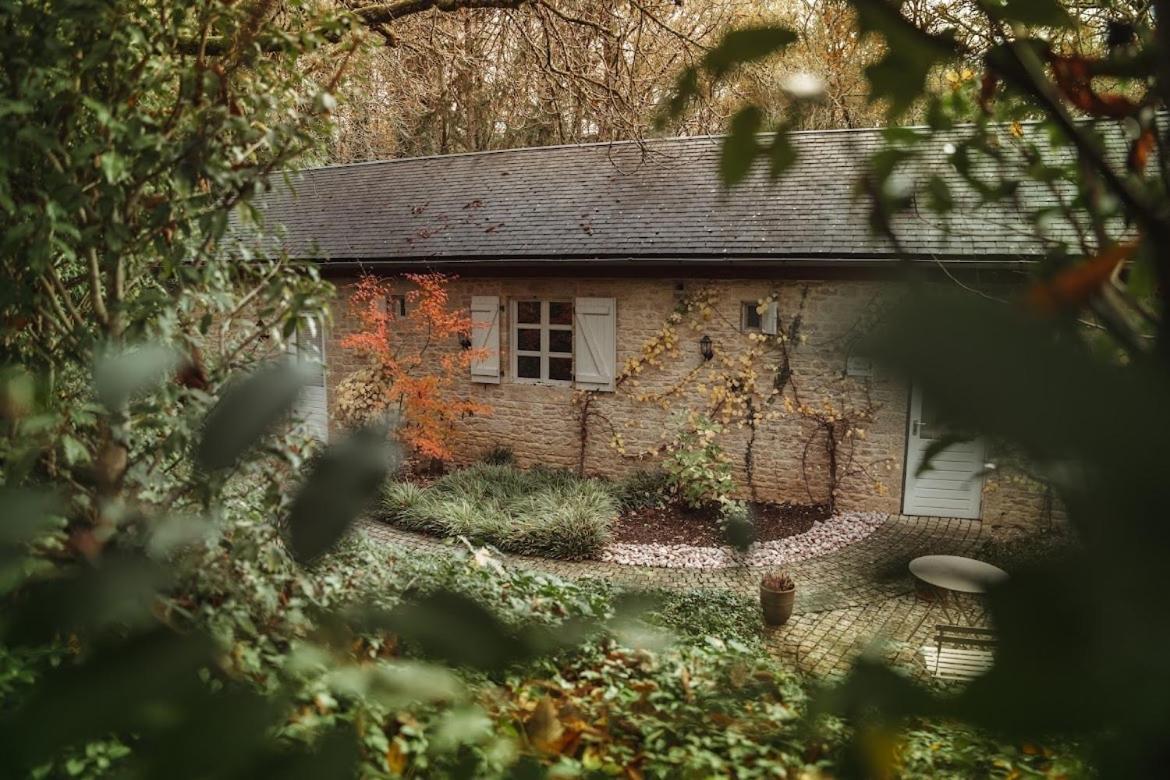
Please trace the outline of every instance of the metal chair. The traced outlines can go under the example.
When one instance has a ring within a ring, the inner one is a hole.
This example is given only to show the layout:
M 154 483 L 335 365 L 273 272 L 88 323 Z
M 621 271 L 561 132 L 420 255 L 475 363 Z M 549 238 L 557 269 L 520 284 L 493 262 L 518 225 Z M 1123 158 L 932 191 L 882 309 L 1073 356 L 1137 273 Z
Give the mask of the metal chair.
M 983 674 L 991 667 L 997 642 L 995 632 L 986 628 L 940 624 L 937 628 L 935 645 L 927 645 L 922 648 L 922 654 L 928 670 L 936 679 L 968 681 Z

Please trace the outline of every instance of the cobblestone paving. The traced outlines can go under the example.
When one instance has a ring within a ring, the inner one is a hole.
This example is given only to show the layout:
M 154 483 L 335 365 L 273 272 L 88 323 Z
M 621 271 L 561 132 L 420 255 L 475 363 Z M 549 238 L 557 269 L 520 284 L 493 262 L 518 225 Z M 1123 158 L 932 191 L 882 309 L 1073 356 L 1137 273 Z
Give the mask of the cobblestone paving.
M 978 521 L 894 515 L 869 536 L 839 551 L 786 566 L 798 584 L 794 615 L 786 626 L 769 631 L 768 644 L 777 655 L 791 660 L 803 670 L 817 676 L 833 676 L 843 673 L 858 654 L 869 651 L 920 674 L 919 648 L 931 641 L 937 623 L 950 622 L 937 606 L 918 597 L 906 566 L 912 558 L 926 554 L 972 554 L 981 538 Z M 625 565 L 595 561 L 571 562 L 503 554 L 504 563 L 570 578 L 595 577 L 621 586 L 683 590 L 720 588 L 752 596 L 756 595 L 761 568 L 683 569 Z M 361 527 L 369 538 L 409 551 L 440 553 L 455 549 L 456 542 L 403 531 L 369 519 Z

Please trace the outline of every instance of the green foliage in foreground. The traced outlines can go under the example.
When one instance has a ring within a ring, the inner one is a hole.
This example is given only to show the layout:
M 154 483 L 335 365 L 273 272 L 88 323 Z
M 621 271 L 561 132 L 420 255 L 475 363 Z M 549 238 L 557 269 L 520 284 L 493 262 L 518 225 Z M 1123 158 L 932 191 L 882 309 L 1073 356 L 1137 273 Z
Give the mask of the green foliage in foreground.
M 401 527 L 452 537 L 462 536 L 477 544 L 489 544 L 505 552 L 574 560 L 595 557 L 609 537 L 610 528 L 619 511 L 608 486 L 598 480 L 581 478 L 565 471 L 538 468 L 526 470 L 506 465 L 477 464 L 448 474 L 425 489 L 409 483 L 390 483 L 385 490 L 380 517 Z
M 756 603 L 726 592 L 662 593 L 633 597 L 596 582 L 575 583 L 521 570 L 504 569 L 482 552 L 439 558 L 398 556 L 358 536 L 306 570 L 285 553 L 277 532 L 256 513 L 242 512 L 216 538 L 186 549 L 173 560 L 181 575 L 159 609 L 166 620 L 186 633 L 206 631 L 212 637 L 216 670 L 204 679 L 208 690 L 248 690 L 264 694 L 279 716 L 272 743 L 289 747 L 317 744 L 330 733 L 357 735 L 361 777 L 503 777 L 530 770 L 534 776 L 572 776 L 593 771 L 620 776 L 627 766 L 647 777 L 760 777 L 837 774 L 849 733 L 841 721 L 823 720 L 812 730 L 804 721 L 808 699 L 801 678 L 771 656 L 762 641 Z M 419 643 L 382 631 L 357 629 L 336 617 L 358 607 L 388 609 L 438 592 L 463 595 L 485 606 L 510 631 L 542 626 L 559 631 L 581 619 L 609 625 L 574 649 L 489 672 L 444 668 L 421 657 Z M 902 743 L 891 743 L 902 777 L 1034 775 L 1074 771 L 1078 765 L 1040 745 L 1001 745 L 971 730 L 916 721 Z M 7 707 L 17 707 L 29 697 L 42 676 L 83 663 L 73 647 L 57 643 L 27 650 L 0 649 L 0 687 Z M 37 772 L 42 776 L 103 777 L 132 767 L 142 735 L 112 732 L 108 737 L 74 745 Z M 638 617 L 629 607 L 651 608 Z

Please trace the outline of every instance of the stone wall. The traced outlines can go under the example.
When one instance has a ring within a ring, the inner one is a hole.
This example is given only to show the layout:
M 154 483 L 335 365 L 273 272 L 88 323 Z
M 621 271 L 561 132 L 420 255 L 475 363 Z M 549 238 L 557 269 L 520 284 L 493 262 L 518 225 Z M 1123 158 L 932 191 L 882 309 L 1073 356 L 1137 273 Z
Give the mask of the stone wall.
M 511 379 L 509 353 L 510 327 L 507 302 L 512 298 L 572 299 L 580 296 L 617 298 L 617 362 L 619 371 L 663 325 L 682 297 L 707 287 L 714 300 L 712 315 L 696 329 L 680 324 L 678 354 L 666 357 L 661 368 L 648 367 L 613 393 L 596 393 L 593 408 L 605 417 L 590 421 L 584 445 L 585 472 L 612 477 L 654 467 L 655 457 L 636 457 L 660 447 L 680 423 L 672 410 L 703 407 L 704 380 L 713 369 L 701 366 L 699 338 L 710 335 L 716 356 L 709 366 L 740 358 L 748 343 L 740 329 L 741 304 L 776 294 L 782 326 L 788 332 L 799 315 L 798 337 L 789 345 L 793 386 L 806 406 L 842 401 L 874 411 L 861 436 L 838 452 L 852 458 L 837 492 L 840 508 L 900 512 L 909 396 L 904 383 L 879 371 L 867 377 L 845 375 L 850 348 L 874 324 L 882 306 L 897 290 L 891 283 L 872 281 L 787 280 L 597 279 L 546 278 L 466 279 L 454 281 L 449 289 L 451 306 L 469 308 L 472 295 L 497 295 L 504 309 L 500 318 L 502 380 L 499 385 L 464 383 L 458 392 L 492 406 L 492 415 L 463 420 L 457 429 L 455 450 L 460 461 L 471 461 L 496 445 L 511 448 L 520 464 L 577 469 L 582 455 L 582 429 L 572 387 L 515 383 Z M 744 458 L 751 436 L 748 426 L 730 426 L 720 440 L 732 460 L 739 495 L 775 501 L 822 502 L 827 499 L 828 475 L 824 437 L 809 419 L 777 402 L 769 405 L 770 417 L 758 424 L 752 449 L 754 466 L 749 486 Z M 339 345 L 356 325 L 345 304 L 352 280 L 337 279 L 339 294 L 326 349 L 329 396 L 333 400 L 338 381 L 362 365 L 359 357 Z M 990 508 L 1001 522 L 1035 510 L 1035 495 L 1011 498 L 1011 490 L 986 495 Z M 680 387 L 665 408 L 634 397 Z M 774 384 L 774 371 L 762 370 L 758 387 L 766 396 Z M 613 446 L 613 433 L 621 434 L 626 455 Z M 430 348 L 459 350 L 457 342 Z

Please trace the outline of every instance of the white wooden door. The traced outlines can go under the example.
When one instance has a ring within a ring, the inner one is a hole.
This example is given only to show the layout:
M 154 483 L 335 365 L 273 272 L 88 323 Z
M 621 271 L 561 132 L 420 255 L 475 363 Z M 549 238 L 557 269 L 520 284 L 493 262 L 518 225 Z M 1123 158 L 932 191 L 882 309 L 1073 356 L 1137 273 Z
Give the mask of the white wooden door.
M 325 377 L 324 333 L 320 323 L 313 319 L 299 326 L 289 343 L 288 350 L 297 360 L 309 365 L 312 377 L 307 387 L 303 391 L 293 412 L 295 418 L 305 426 L 305 432 L 312 437 L 326 443 L 329 437 L 329 424 Z
M 932 458 L 930 469 L 916 476 L 917 471 L 931 442 L 946 434 L 947 430 L 939 421 L 932 407 L 920 388 L 913 387 L 911 397 L 903 505 L 904 513 L 910 515 L 924 515 L 975 519 L 979 518 L 986 447 L 982 439 L 951 444 Z

